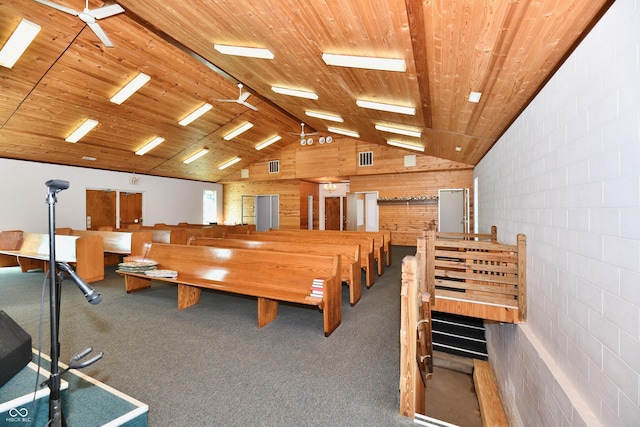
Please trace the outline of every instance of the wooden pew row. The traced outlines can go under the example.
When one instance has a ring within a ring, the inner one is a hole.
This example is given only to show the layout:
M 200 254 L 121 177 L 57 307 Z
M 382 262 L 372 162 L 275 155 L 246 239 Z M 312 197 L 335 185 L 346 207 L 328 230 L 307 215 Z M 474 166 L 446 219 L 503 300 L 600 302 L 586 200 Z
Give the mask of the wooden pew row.
M 104 279 L 103 238 L 97 235 L 89 236 L 78 236 L 56 235 L 55 239 L 56 261 L 65 262 L 75 265 L 76 272 L 87 282 L 94 282 Z M 49 246 L 50 241 L 49 234 L 27 233 L 20 231 L 2 231 L 0 239 L 1 244 L 0 254 L 16 257 L 23 272 L 35 269 L 48 269 L 48 263 L 50 259 Z
M 357 236 L 364 236 L 373 238 L 374 242 L 374 259 L 377 264 L 377 271 L 380 276 L 384 273 L 385 261 L 385 238 L 384 233 L 380 232 L 341 231 L 333 230 L 315 230 L 293 229 L 270 229 L 269 232 L 281 234 L 290 234 L 295 233 L 308 235 L 309 234 L 325 236 L 329 235 L 336 236 L 344 236 L 348 235 Z M 253 232 L 251 234 L 261 233 L 259 232 Z
M 109 231 L 87 230 L 77 230 L 69 228 L 59 228 L 55 230 L 57 235 L 82 236 L 100 236 L 103 240 L 103 246 L 105 261 L 105 265 L 115 265 L 119 263 L 121 255 L 136 255 L 141 254 L 145 244 L 152 242 L 152 232 L 143 230 L 137 231 Z
M 317 306 L 323 313 L 325 336 L 329 336 L 341 323 L 342 307 L 342 287 L 340 279 L 340 257 L 245 249 L 151 243 L 147 245 L 143 257 L 127 257 L 126 261 L 144 261 L 157 263 L 157 268 L 163 270 L 174 270 L 178 272 L 177 278 L 152 278 L 142 273 L 134 273 L 118 270 L 125 278 L 126 291 L 131 292 L 150 287 L 152 280 L 174 283 L 178 285 L 178 308 L 183 309 L 198 303 L 203 288 L 256 297 L 258 301 L 258 327 L 261 328 L 276 318 L 279 301 Z M 322 279 L 323 287 L 323 294 L 322 298 L 310 296 L 313 279 Z
M 199 237 L 191 236 L 186 244 L 191 245 L 267 250 L 282 252 L 291 252 L 322 255 L 339 255 L 341 258 L 341 280 L 348 284 L 350 292 L 350 303 L 353 307 L 361 299 L 361 285 L 362 287 L 360 260 L 360 246 L 356 244 L 350 245 L 339 245 L 316 243 L 297 243 L 293 246 L 288 242 L 250 240 L 226 238 L 224 239 Z
M 351 236 L 315 235 L 309 234 L 305 235 L 287 234 L 282 234 L 267 232 L 258 232 L 247 235 L 243 234 L 225 234 L 224 239 L 228 238 L 250 240 L 290 242 L 290 244 L 306 243 L 319 244 L 344 245 L 352 245 L 356 244 L 360 246 L 360 263 L 361 267 L 365 272 L 365 283 L 368 289 L 373 285 L 375 279 L 374 264 L 373 238 L 358 236 Z

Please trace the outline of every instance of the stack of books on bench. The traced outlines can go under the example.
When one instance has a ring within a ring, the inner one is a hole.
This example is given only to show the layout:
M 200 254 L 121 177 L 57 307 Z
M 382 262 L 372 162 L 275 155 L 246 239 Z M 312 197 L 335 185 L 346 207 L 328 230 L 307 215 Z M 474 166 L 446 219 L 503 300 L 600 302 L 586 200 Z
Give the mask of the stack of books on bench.
M 148 271 L 157 269 L 157 263 L 151 262 L 123 262 L 118 264 L 118 268 L 120 271 L 134 273 L 144 273 Z
M 320 278 L 315 278 L 312 283 L 310 296 L 312 297 L 319 298 L 323 298 L 323 289 L 324 279 Z

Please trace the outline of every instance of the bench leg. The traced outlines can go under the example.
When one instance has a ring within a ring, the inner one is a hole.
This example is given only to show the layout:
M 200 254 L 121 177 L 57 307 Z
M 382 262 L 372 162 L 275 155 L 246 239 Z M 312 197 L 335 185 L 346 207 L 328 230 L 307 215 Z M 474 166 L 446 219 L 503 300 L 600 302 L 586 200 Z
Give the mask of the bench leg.
M 198 303 L 200 298 L 201 292 L 201 288 L 193 286 L 182 284 L 178 284 L 178 309 L 181 310 L 196 304 Z
M 264 326 L 268 324 L 272 321 L 277 317 L 278 305 L 278 301 L 273 300 L 261 297 L 258 297 L 258 328 L 262 328 Z
M 151 287 L 151 279 L 142 278 L 128 275 L 125 275 L 125 289 L 127 293 L 130 293 L 139 290 Z

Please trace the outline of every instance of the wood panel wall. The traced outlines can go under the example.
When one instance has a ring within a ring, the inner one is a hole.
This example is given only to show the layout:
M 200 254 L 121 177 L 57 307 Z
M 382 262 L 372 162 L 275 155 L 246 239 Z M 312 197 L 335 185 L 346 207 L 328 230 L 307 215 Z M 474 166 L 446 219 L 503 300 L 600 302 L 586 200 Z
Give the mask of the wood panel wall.
M 311 146 L 290 145 L 272 156 L 250 166 L 248 178 L 234 177 L 232 181 L 224 182 L 224 223 L 239 223 L 241 195 L 280 194 L 280 228 L 308 228 L 307 197 L 310 193 L 314 198 L 314 230 L 319 228 L 319 182 L 326 182 L 334 177 L 350 181 L 350 192 L 379 192 L 379 198 L 436 197 L 439 189 L 462 188 L 472 188 L 473 182 L 472 166 L 415 153 L 415 166 L 407 166 L 405 162 L 413 160 L 414 152 L 367 143 L 347 138 L 339 138 L 330 145 L 315 144 Z M 438 205 L 384 205 L 379 206 L 379 226 L 381 230 L 391 230 L 393 244 L 415 246 L 417 237 L 431 224 L 437 227 Z M 359 152 L 373 152 L 373 166 L 358 166 Z M 268 160 L 280 160 L 280 172 L 276 174 L 268 173 Z M 473 200 L 469 201 L 473 211 Z
M 395 198 L 418 197 L 422 196 L 433 197 L 438 195 L 438 190 L 446 188 L 472 188 L 473 182 L 473 170 L 464 170 L 460 171 L 443 171 L 397 174 L 387 174 L 350 177 L 350 192 L 362 192 L 379 191 L 379 198 Z M 393 244 L 415 246 L 417 237 L 431 224 L 437 227 L 438 213 L 438 204 L 422 205 L 412 205 L 406 204 L 379 204 L 379 229 L 391 231 Z M 473 200 L 470 200 L 470 206 L 473 206 Z
M 242 196 L 271 195 L 279 194 L 280 228 L 299 228 L 300 224 L 300 181 L 296 180 L 289 180 L 287 181 L 253 182 L 238 182 L 225 184 L 223 194 L 224 218 L 223 222 L 226 224 L 239 224 L 241 221 Z

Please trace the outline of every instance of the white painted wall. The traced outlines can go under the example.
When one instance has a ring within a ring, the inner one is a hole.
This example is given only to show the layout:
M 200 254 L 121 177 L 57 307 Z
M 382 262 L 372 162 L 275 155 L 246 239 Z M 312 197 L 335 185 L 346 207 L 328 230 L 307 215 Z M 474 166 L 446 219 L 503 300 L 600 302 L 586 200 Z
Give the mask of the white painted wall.
M 478 208 L 481 232 L 488 232 L 491 225 L 497 225 L 499 241 L 514 244 L 518 232 L 528 236 L 527 270 L 528 321 L 521 325 L 488 325 L 490 356 L 512 426 L 640 426 L 640 3 L 636 0 L 618 0 L 548 84 L 474 170 L 479 182 Z
M 130 185 L 130 179 L 133 174 L 74 167 L 28 162 L 0 158 L 0 230 L 19 229 L 30 232 L 48 233 L 48 206 L 46 202 L 47 188 L 44 183 L 51 179 L 60 179 L 70 182 L 69 188 L 60 192 L 55 207 L 56 227 L 70 227 L 76 229 L 86 229 L 86 189 L 107 189 L 143 192 L 143 218 L 146 225 L 158 223 L 176 224 L 180 222 L 202 223 L 202 192 L 206 189 L 218 191 L 218 220 L 222 224 L 222 185 L 218 184 L 155 177 L 136 174 L 140 179 L 138 185 Z

